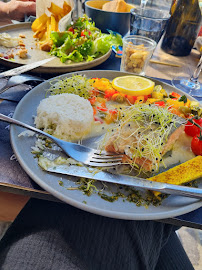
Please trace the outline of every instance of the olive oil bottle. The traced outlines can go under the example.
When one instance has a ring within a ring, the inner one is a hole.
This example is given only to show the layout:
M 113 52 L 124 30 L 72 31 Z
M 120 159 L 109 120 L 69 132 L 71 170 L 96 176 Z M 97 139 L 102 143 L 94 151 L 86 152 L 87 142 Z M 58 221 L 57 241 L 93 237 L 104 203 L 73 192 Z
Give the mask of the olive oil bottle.
M 177 0 L 169 21 L 163 39 L 161 47 L 167 53 L 177 56 L 186 56 L 190 54 L 192 48 L 197 37 L 198 32 L 200 28 L 202 16 L 201 15 L 201 11 L 199 5 L 198 0 Z

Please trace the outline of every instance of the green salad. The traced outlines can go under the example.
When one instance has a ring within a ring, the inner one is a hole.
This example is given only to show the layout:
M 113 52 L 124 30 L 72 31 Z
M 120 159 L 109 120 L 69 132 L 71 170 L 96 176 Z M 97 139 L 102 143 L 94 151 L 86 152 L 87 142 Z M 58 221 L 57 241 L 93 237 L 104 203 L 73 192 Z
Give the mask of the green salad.
M 107 53 L 113 45 L 118 47 L 122 45 L 122 36 L 119 34 L 109 30 L 109 34 L 102 33 L 99 29 L 95 27 L 95 23 L 91 21 L 92 20 L 85 15 L 82 17 L 78 18 L 75 22 L 68 26 L 66 31 L 60 32 L 52 31 L 50 37 L 53 44 L 50 53 L 60 58 L 61 62 L 63 63 L 67 61 L 72 62 L 77 62 L 90 61 Z

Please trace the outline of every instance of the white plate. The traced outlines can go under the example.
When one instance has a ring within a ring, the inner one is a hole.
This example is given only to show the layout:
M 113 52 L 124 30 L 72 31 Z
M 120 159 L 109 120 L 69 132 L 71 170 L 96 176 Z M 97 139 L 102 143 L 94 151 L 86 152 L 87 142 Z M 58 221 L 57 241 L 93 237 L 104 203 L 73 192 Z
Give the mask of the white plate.
M 20 33 L 25 35 L 25 38 L 22 39 L 28 51 L 28 58 L 22 59 L 17 56 L 15 56 L 14 60 L 8 60 L 0 57 L 0 64 L 13 68 L 17 67 L 21 65 L 28 64 L 48 58 L 50 58 L 50 53 L 41 50 L 36 46 L 36 42 L 33 36 L 33 32 L 31 29 L 31 23 L 20 23 L 18 24 L 14 24 L 0 27 L 0 33 L 5 32 L 9 34 L 13 37 L 18 37 Z M 50 73 L 59 74 L 64 73 L 81 70 L 89 69 L 99 65 L 105 61 L 110 57 L 111 53 L 111 48 L 107 53 L 89 62 L 85 62 L 73 63 L 70 64 L 66 63 L 62 63 L 58 57 L 48 63 L 35 69 L 30 72 L 41 73 L 47 73 L 52 74 Z M 8 49 L 0 45 L 0 52 L 8 51 Z
M 89 197 L 85 195 L 79 190 L 68 190 L 64 188 L 72 185 L 72 182 L 69 176 L 58 175 L 45 172 L 37 165 L 37 161 L 31 153 L 31 148 L 34 144 L 35 138 L 31 137 L 18 137 L 18 134 L 24 130 L 16 126 L 11 126 L 11 140 L 12 146 L 18 160 L 23 168 L 34 181 L 47 191 L 56 197 L 65 202 L 81 209 L 97 214 L 110 217 L 131 220 L 151 220 L 167 218 L 178 216 L 192 211 L 202 206 L 202 202 L 196 199 L 178 196 L 170 196 L 163 201 L 162 205 L 157 207 L 150 205 L 148 209 L 142 206 L 138 207 L 133 203 L 128 202 L 121 199 L 112 203 L 102 199 L 96 194 L 94 194 Z M 21 100 L 16 109 L 14 114 L 14 118 L 22 121 L 33 126 L 33 115 L 36 115 L 36 109 L 40 102 L 45 96 L 46 91 L 49 87 L 50 80 L 39 85 L 32 90 Z M 111 80 L 118 76 L 123 76 L 125 73 L 117 71 L 104 71 L 100 70 L 96 71 L 92 70 L 90 71 L 85 71 L 77 72 L 77 74 L 86 74 L 87 77 L 103 77 Z M 168 93 L 174 91 L 183 94 L 182 92 L 175 89 L 170 85 L 154 80 L 159 84 L 163 85 Z M 60 186 L 58 182 L 62 178 L 65 187 Z M 60 76 L 61 77 L 68 77 L 72 75 L 72 73 Z M 192 100 L 194 99 L 187 95 Z

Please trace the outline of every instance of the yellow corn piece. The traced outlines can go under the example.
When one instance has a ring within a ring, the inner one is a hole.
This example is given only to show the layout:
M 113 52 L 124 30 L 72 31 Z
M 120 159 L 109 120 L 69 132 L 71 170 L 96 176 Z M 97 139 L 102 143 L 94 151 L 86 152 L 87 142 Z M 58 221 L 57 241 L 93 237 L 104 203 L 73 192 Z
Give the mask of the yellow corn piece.
M 61 8 L 55 4 L 51 2 L 51 4 L 50 8 L 46 8 L 54 15 L 59 16 L 61 14 L 63 14 L 63 8 Z
M 178 185 L 190 182 L 201 177 L 202 177 L 202 156 L 196 156 L 196 157 L 181 164 L 170 169 L 169 170 L 155 176 L 149 178 L 146 180 L 152 181 Z M 154 192 L 155 196 L 159 196 L 160 192 Z
M 41 29 L 45 26 L 45 25 L 47 21 L 48 17 L 45 13 L 36 19 L 35 20 L 32 24 L 32 28 L 33 32 L 35 32 Z

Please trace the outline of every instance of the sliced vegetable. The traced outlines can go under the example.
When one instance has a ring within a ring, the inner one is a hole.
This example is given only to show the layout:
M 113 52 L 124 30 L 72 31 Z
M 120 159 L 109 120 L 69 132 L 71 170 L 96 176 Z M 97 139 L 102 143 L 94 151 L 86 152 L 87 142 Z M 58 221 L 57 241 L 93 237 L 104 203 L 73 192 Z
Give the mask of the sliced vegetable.
M 134 96 L 147 95 L 151 94 L 153 92 L 154 86 L 154 82 L 149 79 L 143 77 L 132 75 L 134 76 L 126 76 L 116 77 L 112 82 L 112 86 L 118 91 L 125 94 Z
M 165 102 L 163 101 L 158 101 L 154 103 L 156 104 L 155 105 L 162 107 L 165 107 Z
M 191 148 L 194 154 L 198 156 L 200 155 L 201 157 L 202 153 L 202 138 L 201 134 L 200 136 L 197 136 L 197 135 L 193 137 L 191 144 Z
M 185 133 L 189 136 L 193 137 L 199 134 L 200 132 L 200 127 L 198 127 L 198 126 L 193 123 L 195 123 L 202 127 L 202 118 L 198 118 L 200 119 L 196 119 L 188 120 L 188 121 L 185 126 Z
M 89 30 L 85 29 L 81 31 L 81 37 L 88 37 L 92 34 L 91 33 Z
M 180 106 L 184 106 L 184 102 L 183 101 L 179 101 L 174 99 L 167 99 L 167 104 L 172 107 L 175 108 L 179 108 Z
M 173 92 L 168 96 L 172 98 L 177 98 L 177 99 L 181 97 L 181 95 L 175 92 Z

